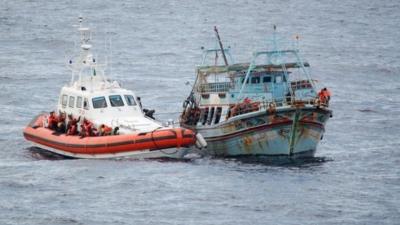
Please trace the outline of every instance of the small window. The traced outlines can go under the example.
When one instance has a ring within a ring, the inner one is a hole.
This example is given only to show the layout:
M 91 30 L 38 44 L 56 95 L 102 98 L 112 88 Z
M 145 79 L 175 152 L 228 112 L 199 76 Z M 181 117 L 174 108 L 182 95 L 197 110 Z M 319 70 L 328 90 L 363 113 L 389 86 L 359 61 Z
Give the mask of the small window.
M 82 108 L 82 97 L 77 97 L 76 106 L 78 108 Z
M 209 108 L 208 107 L 204 109 L 202 109 L 203 113 L 202 121 L 202 125 L 205 125 L 206 124 L 209 112 Z
M 112 107 L 119 107 L 124 106 L 124 104 L 121 96 L 119 95 L 112 95 L 110 96 L 109 97 L 110 103 Z
M 210 125 L 211 125 L 214 115 L 215 109 L 213 106 L 210 111 L 210 114 L 208 119 L 207 120 L 207 124 Z
M 219 123 L 221 116 L 222 108 L 221 107 L 217 107 L 215 119 L 214 123 L 217 124 Z
M 244 76 L 241 80 L 241 83 L 244 83 L 245 78 Z M 247 79 L 246 83 L 249 83 L 249 79 Z
M 254 84 L 260 83 L 260 77 L 252 77 L 251 79 L 251 83 Z
M 219 98 L 226 98 L 226 93 L 220 93 L 218 94 Z
M 263 83 L 270 83 L 271 81 L 271 77 L 270 76 L 266 76 L 264 77 L 263 78 Z
M 275 75 L 275 83 L 281 83 L 282 81 L 282 76 L 281 75 L 277 75 L 276 77 Z
M 135 106 L 136 105 L 136 101 L 135 101 L 133 96 L 131 95 L 124 95 L 127 105 L 131 106 Z
M 62 95 L 62 106 L 66 106 L 67 105 L 68 97 L 67 95 Z
M 92 99 L 93 107 L 94 108 L 106 108 L 107 106 L 106 100 L 105 97 L 96 97 Z
M 72 108 L 74 107 L 75 101 L 75 97 L 71 96 L 69 98 L 69 107 Z
M 203 94 L 200 96 L 204 99 L 209 99 L 210 95 L 208 94 Z
M 89 110 L 89 106 L 88 99 L 86 98 L 84 98 L 83 106 L 85 110 Z

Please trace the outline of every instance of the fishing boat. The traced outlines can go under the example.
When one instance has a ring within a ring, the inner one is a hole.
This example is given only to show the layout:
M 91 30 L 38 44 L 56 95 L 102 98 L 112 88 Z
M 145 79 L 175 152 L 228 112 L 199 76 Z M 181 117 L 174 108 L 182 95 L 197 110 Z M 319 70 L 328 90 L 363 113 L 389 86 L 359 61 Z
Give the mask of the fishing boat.
M 43 113 L 35 117 L 23 131 L 24 137 L 35 145 L 50 152 L 73 158 L 121 158 L 125 157 L 134 158 L 181 158 L 187 153 L 188 147 L 195 146 L 201 148 L 207 146 L 203 138 L 188 128 L 175 127 L 171 124 L 165 125 L 143 112 L 141 103 L 133 91 L 122 88 L 118 82 L 107 79 L 105 71 L 107 64 L 99 64 L 92 51 L 91 36 L 91 30 L 87 27 L 83 27 L 81 17 L 79 21 L 80 44 L 79 55 L 69 60 L 67 64 L 72 73 L 71 81 L 61 89 L 57 106 L 55 112 L 50 113 Z M 54 118 L 62 115 L 69 115 L 63 117 L 61 123 L 59 118 L 54 129 Z M 63 123 L 68 125 L 60 130 Z M 90 128 L 84 127 L 90 123 Z
M 327 120 L 333 115 L 328 103 L 331 96 L 324 96 L 316 89 L 316 81 L 312 79 L 309 70 L 310 64 L 302 60 L 299 52 L 297 39 L 297 46 L 283 47 L 283 42 L 278 38 L 275 27 L 273 37 L 269 42 L 268 49 L 254 52 L 250 63 L 234 63 L 229 48 L 224 48 L 216 28 L 216 48 L 203 49 L 203 57 L 201 65 L 196 68 L 196 79 L 189 97 L 184 102 L 180 122 L 181 126 L 194 130 L 203 135 L 208 145 L 206 150 L 209 155 L 219 157 L 260 156 L 307 157 L 313 157 L 318 144 L 323 137 Z M 206 60 L 211 56 L 216 56 L 213 60 L 214 64 L 206 64 Z M 218 55 L 223 57 L 223 64 L 218 64 Z

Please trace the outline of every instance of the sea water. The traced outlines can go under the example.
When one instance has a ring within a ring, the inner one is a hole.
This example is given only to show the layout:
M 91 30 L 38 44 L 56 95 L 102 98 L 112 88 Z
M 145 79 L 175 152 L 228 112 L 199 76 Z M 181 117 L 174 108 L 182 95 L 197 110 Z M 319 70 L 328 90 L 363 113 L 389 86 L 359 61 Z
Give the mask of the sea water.
M 217 224 L 400 224 L 400 64 L 400 3 L 395 0 L 369 1 L 314 1 L 277 0 L 171 1 L 74 1 L 2 0 L 0 6 L 0 224 Z M 333 117 L 328 122 L 325 135 L 318 147 L 316 159 L 302 162 L 269 163 L 245 160 L 200 158 L 182 161 L 138 160 L 61 160 L 43 155 L 31 148 L 32 144 L 24 140 L 22 130 L 34 116 L 41 112 L 55 109 L 60 88 L 70 80 L 70 73 L 65 66 L 79 41 L 75 26 L 81 14 L 93 30 L 93 49 L 99 62 L 105 62 L 107 57 L 109 78 L 118 80 L 124 88 L 133 90 L 141 97 L 144 107 L 156 110 L 156 117 L 162 120 L 176 119 L 195 79 L 195 65 L 200 64 L 201 46 L 215 47 L 213 26 L 217 24 L 224 44 L 231 47 L 236 62 L 250 61 L 252 51 L 264 49 L 275 25 L 280 36 L 293 40 L 296 35 L 300 37 L 299 46 L 303 56 L 311 65 L 311 72 L 319 87 L 328 87 L 333 94 L 331 102 Z

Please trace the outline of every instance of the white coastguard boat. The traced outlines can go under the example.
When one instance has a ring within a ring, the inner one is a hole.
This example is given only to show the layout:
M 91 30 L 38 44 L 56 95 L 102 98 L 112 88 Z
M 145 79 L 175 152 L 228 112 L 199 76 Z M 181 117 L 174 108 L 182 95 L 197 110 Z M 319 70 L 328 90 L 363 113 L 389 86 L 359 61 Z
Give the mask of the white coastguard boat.
M 322 99 L 323 95 L 317 93 L 315 83 L 308 71 L 309 63 L 302 61 L 298 48 L 282 48 L 275 32 L 271 44 L 271 50 L 254 52 L 250 63 L 243 63 L 229 64 L 225 54 L 229 55 L 229 49 L 224 49 L 215 28 L 217 36 L 219 47 L 204 50 L 202 65 L 198 66 L 196 71 L 197 75 L 192 91 L 183 104 L 183 111 L 181 115 L 181 126 L 195 130 L 203 135 L 208 144 L 207 151 L 211 156 L 224 157 L 253 156 L 261 156 L 306 157 L 313 156 L 325 130 L 325 125 L 332 113 L 328 106 L 329 97 Z M 214 56 L 213 65 L 204 64 L 208 55 Z M 218 54 L 223 55 L 224 65 L 217 65 Z
M 71 82 L 62 88 L 56 110 L 52 115 L 46 113 L 36 116 L 24 130 L 25 138 L 41 148 L 64 156 L 76 158 L 119 158 L 123 157 L 144 158 L 181 158 L 186 154 L 188 147 L 196 145 L 200 148 L 205 147 L 206 144 L 202 138 L 189 129 L 169 126 L 164 126 L 159 122 L 146 116 L 143 112 L 140 104 L 132 91 L 124 89 L 115 81 L 108 80 L 105 73 L 105 66 L 98 63 L 91 51 L 92 47 L 90 43 L 91 35 L 90 29 L 82 26 L 82 18 L 80 18 L 79 30 L 80 34 L 80 55 L 68 61 L 68 66 L 72 73 Z

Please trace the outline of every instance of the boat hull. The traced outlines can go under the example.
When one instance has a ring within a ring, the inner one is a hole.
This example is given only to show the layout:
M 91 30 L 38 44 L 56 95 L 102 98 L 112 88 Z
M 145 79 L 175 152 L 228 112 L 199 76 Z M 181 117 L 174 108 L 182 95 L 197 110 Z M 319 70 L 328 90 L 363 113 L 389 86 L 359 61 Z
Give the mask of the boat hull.
M 91 137 L 68 136 L 64 134 L 59 134 L 49 129 L 43 127 L 43 122 L 44 116 L 40 115 L 31 122 L 24 130 L 24 137 L 35 145 L 43 149 L 62 155 L 75 158 L 121 158 L 125 157 L 134 158 L 181 158 L 186 152 L 188 147 L 194 145 L 196 140 L 194 132 L 184 128 L 173 128 L 161 129 L 150 132 L 119 135 Z
M 207 151 L 210 155 L 218 157 L 229 157 L 255 155 L 272 156 L 307 157 L 313 157 L 316 151 L 317 145 L 323 136 L 325 124 L 331 115 L 331 111 L 327 109 L 323 109 L 315 107 L 283 107 L 277 109 L 275 113 L 261 112 L 255 112 L 237 116 L 229 119 L 222 123 L 212 127 L 197 127 L 196 131 L 203 135 L 208 145 Z
M 126 159 L 124 158 L 131 159 L 154 159 L 165 158 L 182 159 L 187 154 L 190 149 L 185 147 L 177 148 L 173 148 L 153 150 L 150 149 L 121 152 L 111 153 L 95 154 L 73 153 L 66 151 L 49 147 L 48 146 L 36 143 L 33 143 L 33 145 L 41 149 L 66 157 L 70 158 L 83 159 Z

